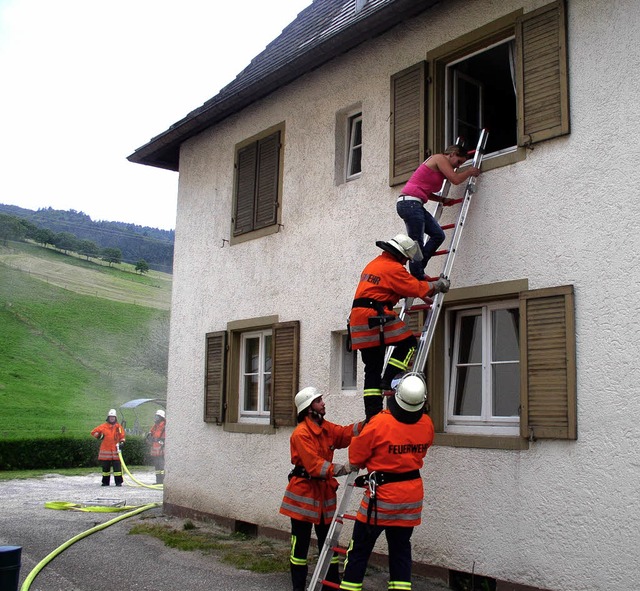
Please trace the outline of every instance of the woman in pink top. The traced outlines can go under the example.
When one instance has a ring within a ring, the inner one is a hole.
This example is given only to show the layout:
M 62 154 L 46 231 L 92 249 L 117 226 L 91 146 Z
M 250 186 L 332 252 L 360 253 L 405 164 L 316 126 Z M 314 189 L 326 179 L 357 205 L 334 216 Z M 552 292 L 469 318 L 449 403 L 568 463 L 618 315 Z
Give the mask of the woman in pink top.
M 404 220 L 409 237 L 417 241 L 421 246 L 423 257 L 421 262 L 411 260 L 409 267 L 411 274 L 420 280 L 425 280 L 424 270 L 428 261 L 445 239 L 443 230 L 433 217 L 424 207 L 430 199 L 447 205 L 453 200 L 435 195 L 442 187 L 444 180 L 448 179 L 453 185 L 459 185 L 470 177 L 477 177 L 481 171 L 475 167 L 470 167 L 462 172 L 456 172 L 456 168 L 460 167 L 467 159 L 467 154 L 461 145 L 454 145 L 449 147 L 442 153 L 436 154 L 430 157 L 418 167 L 403 188 L 396 207 L 398 215 Z M 429 240 L 424 244 L 424 234 L 429 235 Z

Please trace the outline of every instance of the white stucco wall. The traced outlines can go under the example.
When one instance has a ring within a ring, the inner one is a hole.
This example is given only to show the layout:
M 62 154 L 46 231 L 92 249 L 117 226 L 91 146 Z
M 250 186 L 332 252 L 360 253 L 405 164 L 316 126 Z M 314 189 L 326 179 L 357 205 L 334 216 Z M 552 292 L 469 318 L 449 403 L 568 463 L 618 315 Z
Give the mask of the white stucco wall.
M 429 450 L 425 468 L 426 502 L 422 525 L 414 533 L 414 560 L 559 591 L 638 590 L 640 529 L 640 412 L 638 348 L 639 335 L 640 247 L 637 161 L 640 120 L 637 95 L 640 84 L 640 12 L 636 0 L 568 0 L 571 135 L 536 145 L 524 162 L 484 173 L 470 213 L 452 277 L 456 287 L 527 278 L 532 289 L 573 283 L 576 295 L 578 420 L 578 441 L 537 441 L 525 452 L 439 447 Z M 360 392 L 339 391 L 331 331 L 343 331 L 359 273 L 366 262 L 379 253 L 374 243 L 405 229 L 394 208 L 400 187 L 388 187 L 389 76 L 425 58 L 426 51 L 522 6 L 528 12 L 546 1 L 448 0 L 417 20 L 343 56 L 185 144 L 181 152 L 169 374 L 166 502 L 288 531 L 289 522 L 277 513 L 289 470 L 289 428 L 268 436 L 231 433 L 202 421 L 205 333 L 225 329 L 229 321 L 278 314 L 280 321 L 301 320 L 300 386 L 317 385 L 326 395 L 329 421 L 351 422 L 364 416 Z M 229 247 L 232 200 L 234 145 L 281 121 L 286 121 L 282 218 L 284 227 L 276 234 Z M 335 185 L 336 113 L 354 104 L 362 103 L 364 144 L 362 178 L 345 185 Z

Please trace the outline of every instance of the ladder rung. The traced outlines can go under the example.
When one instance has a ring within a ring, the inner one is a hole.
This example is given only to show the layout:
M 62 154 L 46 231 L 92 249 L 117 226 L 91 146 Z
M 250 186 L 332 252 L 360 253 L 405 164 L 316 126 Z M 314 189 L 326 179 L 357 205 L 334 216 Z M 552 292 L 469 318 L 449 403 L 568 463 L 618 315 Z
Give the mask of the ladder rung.
M 346 514 L 342 517 L 345 519 L 352 520 L 356 520 L 356 516 L 352 515 L 346 515 Z
M 447 249 L 443 249 L 445 250 L 440 250 L 435 252 L 434 255 L 435 256 L 440 256 L 449 254 L 450 251 Z
M 446 224 L 441 226 L 442 230 L 447 230 L 452 229 L 456 227 L 456 224 L 454 223 L 450 223 L 452 224 Z
M 417 304 L 412 306 L 409 310 L 411 312 L 423 310 L 427 309 L 427 310 L 431 308 L 431 306 L 432 305 L 424 303 L 426 304 Z
M 335 553 L 345 555 L 347 554 L 347 550 L 343 548 L 337 546 L 331 548 Z
M 340 585 L 336 583 L 326 580 L 322 580 L 321 583 L 326 586 L 332 588 L 336 589 L 340 589 Z
M 458 198 L 453 200 L 446 206 L 452 206 L 463 202 L 464 200 L 464 198 Z

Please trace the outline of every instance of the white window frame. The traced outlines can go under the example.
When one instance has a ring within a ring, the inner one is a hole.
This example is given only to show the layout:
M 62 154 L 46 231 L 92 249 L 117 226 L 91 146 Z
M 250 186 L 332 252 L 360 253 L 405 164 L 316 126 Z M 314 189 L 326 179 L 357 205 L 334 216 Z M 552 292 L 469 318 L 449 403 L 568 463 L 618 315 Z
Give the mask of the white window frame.
M 360 178 L 362 173 L 362 139 L 363 135 L 362 124 L 362 111 L 348 116 L 347 121 L 347 130 L 346 145 L 345 180 L 350 181 Z M 351 173 L 354 163 L 354 152 L 360 151 L 360 170 Z M 359 125 L 360 132 L 360 143 L 356 143 L 356 139 L 357 135 L 356 130 Z
M 472 81 L 472 79 L 459 73 L 455 68 L 455 66 L 475 56 L 489 51 L 494 48 L 504 44 L 515 42 L 515 35 L 511 35 L 477 51 L 469 53 L 460 58 L 446 64 L 445 97 L 445 104 L 451 105 L 451 110 L 447 109 L 445 113 L 445 142 L 446 146 L 454 144 L 459 134 L 457 132 L 457 110 L 457 79 L 463 76 L 466 82 Z M 485 154 L 484 159 L 488 159 L 517 151 L 518 148 L 517 143 L 512 146 L 506 147 L 497 151 Z M 480 86 L 480 102 L 479 109 L 482 109 L 482 102 L 484 99 L 484 94 L 481 82 L 473 81 Z M 467 149 L 475 148 L 475 145 L 468 145 L 469 138 L 464 138 Z M 485 125 L 480 116 L 481 127 Z M 517 129 L 517 120 L 515 124 Z
M 445 374 L 445 431 L 450 433 L 494 435 L 519 435 L 520 416 L 491 416 L 493 406 L 492 377 L 492 368 L 494 364 L 519 364 L 519 359 L 506 362 L 492 362 L 491 312 L 502 309 L 519 309 L 519 303 L 516 299 L 482 304 L 454 307 L 447 309 L 445 316 L 446 337 L 445 350 L 451 352 L 447 359 L 447 366 Z M 482 359 L 481 363 L 482 405 L 481 415 L 475 416 L 454 415 L 458 351 L 455 343 L 459 343 L 460 319 L 466 316 L 480 316 L 482 331 Z M 455 326 L 451 325 L 455 317 Z
M 241 333 L 240 341 L 239 375 L 238 388 L 238 423 L 253 423 L 268 424 L 270 420 L 270 410 L 264 410 L 269 402 L 270 393 L 265 386 L 267 375 L 271 384 L 272 363 L 268 369 L 266 365 L 267 355 L 271 356 L 271 346 L 268 352 L 266 345 L 267 337 L 273 338 L 272 329 L 266 329 Z M 257 410 L 244 410 L 244 401 L 245 383 L 253 376 L 257 376 L 258 386 L 258 393 Z M 246 364 L 246 344 L 248 339 L 259 339 L 259 365 L 257 371 L 247 371 Z

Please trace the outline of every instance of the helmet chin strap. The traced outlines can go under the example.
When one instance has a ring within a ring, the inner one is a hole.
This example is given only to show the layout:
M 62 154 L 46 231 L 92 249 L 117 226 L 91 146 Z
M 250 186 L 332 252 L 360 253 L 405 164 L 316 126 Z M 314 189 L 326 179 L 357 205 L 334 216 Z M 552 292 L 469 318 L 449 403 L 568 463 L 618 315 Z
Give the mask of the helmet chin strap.
M 319 424 L 323 423 L 324 417 L 316 411 L 312 409 L 310 409 L 309 415 L 312 419 L 313 420 Z

